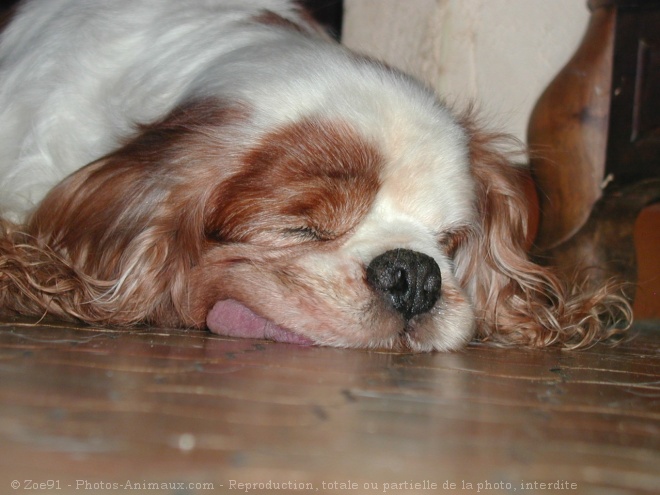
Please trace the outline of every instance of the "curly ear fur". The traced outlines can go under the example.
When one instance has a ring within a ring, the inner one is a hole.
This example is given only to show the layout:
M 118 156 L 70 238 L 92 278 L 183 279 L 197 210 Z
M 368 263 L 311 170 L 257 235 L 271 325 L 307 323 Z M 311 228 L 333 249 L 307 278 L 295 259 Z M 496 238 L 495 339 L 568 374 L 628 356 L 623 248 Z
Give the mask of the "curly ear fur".
M 525 170 L 511 165 L 510 155 L 504 150 L 512 139 L 502 135 L 480 132 L 468 115 L 464 124 L 469 133 L 472 172 L 477 184 L 478 216 L 482 222 L 457 253 L 456 263 L 462 283 L 470 293 L 477 312 L 478 324 L 478 337 L 482 340 L 504 345 L 522 345 L 539 347 L 557 344 L 566 348 L 579 348 L 622 334 L 628 327 L 632 318 L 632 309 L 620 290 L 622 285 L 613 281 L 601 287 L 591 288 L 586 277 L 581 280 L 562 280 L 551 268 L 539 265 L 529 260 L 526 247 L 528 229 L 529 207 L 524 191 Z
M 22 314 L 38 314 L 47 312 L 65 319 L 75 318 L 92 323 L 131 325 L 141 322 L 166 324 L 180 321 L 175 306 L 176 302 L 182 300 L 183 280 L 186 270 L 199 251 L 199 246 L 180 246 L 174 239 L 196 239 L 200 236 L 184 236 L 177 230 L 198 224 L 193 218 L 178 222 L 175 206 L 164 201 L 156 208 L 146 208 L 141 205 L 159 202 L 160 191 L 150 190 L 134 171 L 138 167 L 130 167 L 120 172 L 126 163 L 109 158 L 76 173 L 53 190 L 35 213 L 29 223 L 20 229 L 4 220 L 0 239 L 0 307 Z M 138 217 L 128 221 L 127 216 Z M 185 215 L 195 217 L 195 212 Z
M 204 326 L 204 314 L 195 319 L 188 314 L 187 297 L 188 272 L 201 256 L 205 241 L 204 224 L 205 211 L 214 187 L 222 178 L 216 163 L 223 158 L 223 138 L 219 128 L 241 115 L 216 104 L 201 102 L 175 112 L 162 122 L 144 128 L 138 137 L 116 152 L 81 169 L 53 188 L 23 227 L 0 219 L 0 309 L 21 314 L 39 315 L 47 312 L 61 318 L 124 326 L 145 323 L 167 326 Z M 213 156 L 205 156 L 203 150 L 212 150 Z M 226 174 L 231 172 L 231 164 L 226 162 Z

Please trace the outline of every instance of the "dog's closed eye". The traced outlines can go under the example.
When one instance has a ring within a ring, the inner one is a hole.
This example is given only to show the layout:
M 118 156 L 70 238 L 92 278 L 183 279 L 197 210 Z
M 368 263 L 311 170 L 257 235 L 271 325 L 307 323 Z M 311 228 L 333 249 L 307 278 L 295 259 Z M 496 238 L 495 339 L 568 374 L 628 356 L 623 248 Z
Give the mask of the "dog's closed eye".
M 457 228 L 444 232 L 440 236 L 439 243 L 448 257 L 453 258 L 460 247 L 464 245 L 468 240 L 473 230 L 474 229 L 466 226 Z
M 305 241 L 329 241 L 334 239 L 337 237 L 336 233 L 316 227 L 308 226 L 301 226 L 286 229 L 282 232 L 287 236 L 296 238 Z

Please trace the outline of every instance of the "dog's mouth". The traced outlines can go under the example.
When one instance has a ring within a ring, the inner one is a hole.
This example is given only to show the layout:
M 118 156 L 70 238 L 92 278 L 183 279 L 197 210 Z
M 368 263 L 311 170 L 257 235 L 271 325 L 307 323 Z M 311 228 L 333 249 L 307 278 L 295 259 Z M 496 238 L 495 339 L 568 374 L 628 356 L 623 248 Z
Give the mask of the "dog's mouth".
M 265 339 L 279 342 L 303 345 L 315 345 L 312 340 L 277 325 L 256 313 L 238 301 L 231 299 L 218 301 L 208 313 L 206 322 L 208 329 L 219 335 L 235 337 L 258 339 Z

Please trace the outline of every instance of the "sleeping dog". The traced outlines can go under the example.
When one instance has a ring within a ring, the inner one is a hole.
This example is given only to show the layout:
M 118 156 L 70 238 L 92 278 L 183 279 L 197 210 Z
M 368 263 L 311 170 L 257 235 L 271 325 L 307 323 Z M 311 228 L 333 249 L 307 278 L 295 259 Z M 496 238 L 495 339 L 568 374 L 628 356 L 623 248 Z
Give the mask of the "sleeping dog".
M 482 130 L 470 112 L 458 116 L 420 82 L 383 64 L 349 51 L 329 38 L 303 9 L 290 0 L 33 0 L 20 3 L 0 40 L 0 303 L 3 313 L 54 316 L 95 324 L 206 327 L 219 334 L 309 344 L 423 351 L 456 349 L 475 338 L 501 344 L 584 346 L 617 333 L 617 323 L 631 311 L 612 285 L 585 291 L 528 259 L 526 252 L 528 206 L 523 186 L 524 171 L 512 165 L 502 136 Z

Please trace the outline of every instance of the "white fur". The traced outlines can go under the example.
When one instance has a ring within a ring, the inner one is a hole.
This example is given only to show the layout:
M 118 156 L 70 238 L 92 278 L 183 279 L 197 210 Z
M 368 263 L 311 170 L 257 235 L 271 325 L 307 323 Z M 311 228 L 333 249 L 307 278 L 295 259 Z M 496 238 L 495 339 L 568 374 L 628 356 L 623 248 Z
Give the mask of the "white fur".
M 242 23 L 266 8 L 286 18 L 299 20 L 289 1 L 280 0 L 196 0 L 183 2 L 179 0 L 32 0 L 23 4 L 16 19 L 3 34 L 0 47 L 0 212 L 18 222 L 58 182 L 73 171 L 115 149 L 120 142 L 135 132 L 135 125 L 149 123 L 165 115 L 178 104 L 206 89 L 210 78 L 216 81 L 216 88 L 207 90 L 218 92 L 218 88 L 242 86 L 242 75 L 248 83 L 257 73 L 217 72 L 218 58 L 227 57 L 230 65 L 234 53 L 247 45 L 262 44 L 266 49 L 274 44 L 286 51 L 288 42 L 269 29 L 247 29 Z

